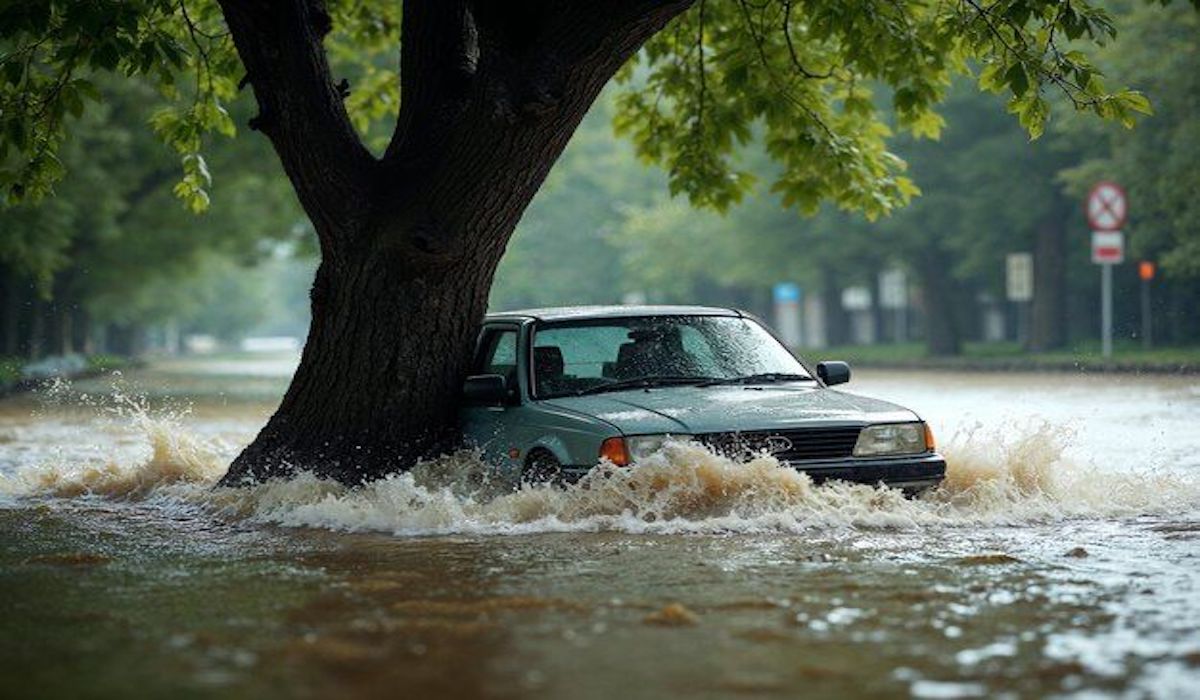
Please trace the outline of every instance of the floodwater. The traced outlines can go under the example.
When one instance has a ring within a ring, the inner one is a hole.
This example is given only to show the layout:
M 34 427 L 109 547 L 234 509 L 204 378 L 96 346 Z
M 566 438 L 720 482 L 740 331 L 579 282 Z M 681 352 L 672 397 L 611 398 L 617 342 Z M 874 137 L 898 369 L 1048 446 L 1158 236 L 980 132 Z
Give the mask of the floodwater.
M 564 491 L 543 488 L 506 492 L 485 480 L 470 456 L 450 458 L 354 491 L 309 478 L 237 490 L 213 488 L 228 461 L 261 425 L 284 386 L 290 361 L 186 361 L 0 401 L 0 697 L 221 696 L 225 697 L 796 697 L 1195 697 L 1200 687 L 1200 379 L 1117 376 L 861 372 L 848 389 L 908 404 L 934 424 L 950 466 L 946 485 L 916 501 L 866 486 L 815 486 L 766 457 L 738 465 L 688 445 L 675 445 L 645 463 Z

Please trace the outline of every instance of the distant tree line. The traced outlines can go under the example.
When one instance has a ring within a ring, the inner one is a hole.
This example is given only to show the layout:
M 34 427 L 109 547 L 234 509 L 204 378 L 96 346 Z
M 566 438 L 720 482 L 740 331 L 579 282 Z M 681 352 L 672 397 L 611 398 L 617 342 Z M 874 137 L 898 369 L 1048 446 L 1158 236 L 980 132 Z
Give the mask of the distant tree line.
M 252 139 L 220 140 L 208 151 L 219 179 L 209 182 L 209 165 L 202 160 L 193 166 L 222 204 L 197 217 L 178 200 L 180 157 L 145 128 L 156 95 L 150 87 L 133 81 L 104 85 L 110 99 L 83 114 L 58 155 L 69 175 L 56 185 L 56 197 L 0 208 L 0 355 L 25 358 L 76 353 L 139 354 L 154 328 L 194 329 L 230 338 L 261 321 L 270 309 L 269 277 L 245 273 L 247 268 L 273 258 L 303 236 L 295 229 L 302 219 L 266 145 Z

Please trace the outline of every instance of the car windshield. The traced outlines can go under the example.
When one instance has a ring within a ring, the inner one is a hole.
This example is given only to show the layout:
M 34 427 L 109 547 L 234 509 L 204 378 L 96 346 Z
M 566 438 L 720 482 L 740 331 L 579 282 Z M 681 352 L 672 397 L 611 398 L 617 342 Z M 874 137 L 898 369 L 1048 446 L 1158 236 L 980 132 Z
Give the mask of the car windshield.
M 810 379 L 809 373 L 775 338 L 756 322 L 746 318 L 727 316 L 657 316 L 653 317 L 632 317 L 540 324 L 533 339 L 534 392 L 538 399 L 656 385 L 693 384 L 753 377 L 760 381 Z

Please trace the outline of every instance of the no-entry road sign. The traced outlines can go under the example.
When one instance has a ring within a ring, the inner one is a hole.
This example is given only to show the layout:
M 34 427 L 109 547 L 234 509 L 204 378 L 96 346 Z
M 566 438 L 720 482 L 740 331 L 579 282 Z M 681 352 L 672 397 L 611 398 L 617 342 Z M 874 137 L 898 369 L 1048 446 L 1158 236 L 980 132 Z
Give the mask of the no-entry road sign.
M 1127 200 L 1124 190 L 1114 182 L 1108 181 L 1101 181 L 1094 186 L 1088 196 L 1086 204 L 1087 218 L 1093 231 L 1119 231 L 1125 223 L 1127 218 Z
M 1124 237 L 1121 231 L 1092 231 L 1092 261 L 1097 264 L 1108 265 L 1121 264 L 1124 260 Z

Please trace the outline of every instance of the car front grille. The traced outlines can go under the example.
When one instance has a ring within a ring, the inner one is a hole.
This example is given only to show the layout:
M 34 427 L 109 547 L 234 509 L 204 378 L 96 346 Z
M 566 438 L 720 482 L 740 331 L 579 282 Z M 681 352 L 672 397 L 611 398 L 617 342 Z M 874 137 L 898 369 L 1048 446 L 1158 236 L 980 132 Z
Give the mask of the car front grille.
M 850 457 L 862 427 L 849 427 L 788 429 L 772 431 L 754 431 L 706 434 L 698 436 L 699 440 L 713 451 L 733 459 L 744 460 L 767 453 L 784 462 L 799 462 L 829 460 Z

